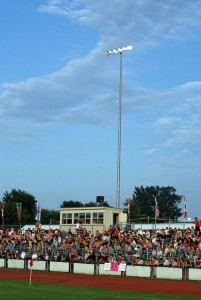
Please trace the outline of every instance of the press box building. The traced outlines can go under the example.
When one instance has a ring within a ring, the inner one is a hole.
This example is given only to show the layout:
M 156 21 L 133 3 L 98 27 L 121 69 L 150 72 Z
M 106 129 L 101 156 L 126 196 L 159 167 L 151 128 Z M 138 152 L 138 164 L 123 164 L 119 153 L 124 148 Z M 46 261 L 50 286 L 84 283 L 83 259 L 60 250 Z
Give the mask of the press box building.
M 114 208 L 108 207 L 75 207 L 71 208 L 60 208 L 60 229 L 66 231 L 70 230 L 75 233 L 79 221 L 80 227 L 84 228 L 92 233 L 94 233 L 98 230 L 101 232 L 109 229 L 110 225 L 114 226 L 115 225 L 122 227 L 122 223 L 126 225 L 127 219 L 127 214 L 123 212 L 123 209 Z

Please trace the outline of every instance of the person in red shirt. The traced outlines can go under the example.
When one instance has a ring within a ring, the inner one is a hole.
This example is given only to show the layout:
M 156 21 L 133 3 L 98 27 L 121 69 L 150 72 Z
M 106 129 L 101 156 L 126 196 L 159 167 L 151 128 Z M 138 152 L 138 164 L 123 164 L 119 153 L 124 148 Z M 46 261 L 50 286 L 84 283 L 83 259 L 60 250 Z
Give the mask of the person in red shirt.
M 195 228 L 195 233 L 198 237 L 200 234 L 200 222 L 196 216 L 195 218 L 194 224 Z

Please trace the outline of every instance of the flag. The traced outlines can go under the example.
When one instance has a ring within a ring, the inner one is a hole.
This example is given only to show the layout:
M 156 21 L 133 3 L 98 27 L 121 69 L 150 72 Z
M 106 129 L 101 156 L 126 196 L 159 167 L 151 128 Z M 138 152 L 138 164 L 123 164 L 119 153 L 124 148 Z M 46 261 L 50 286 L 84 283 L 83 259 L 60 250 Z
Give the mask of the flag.
M 187 208 L 186 197 L 183 195 L 182 197 L 184 201 L 184 206 L 183 217 L 186 218 L 187 218 Z
M 4 220 L 4 203 L 0 203 L 1 214 L 2 218 L 2 223 Z
M 30 267 L 32 268 L 33 266 L 33 260 L 32 258 L 29 262 Z
M 131 202 L 130 198 L 127 198 L 126 202 L 127 202 L 128 209 L 127 216 L 127 222 L 130 222 L 130 202 Z
M 112 263 L 111 266 L 111 271 L 118 271 L 118 263 Z
M 40 222 L 41 220 L 41 210 L 39 202 L 37 202 L 37 213 L 35 219 L 36 220 Z
M 157 199 L 155 196 L 155 218 L 157 219 L 159 215 L 159 211 Z
M 18 221 L 21 222 L 21 203 L 16 203 L 17 209 L 17 213 Z

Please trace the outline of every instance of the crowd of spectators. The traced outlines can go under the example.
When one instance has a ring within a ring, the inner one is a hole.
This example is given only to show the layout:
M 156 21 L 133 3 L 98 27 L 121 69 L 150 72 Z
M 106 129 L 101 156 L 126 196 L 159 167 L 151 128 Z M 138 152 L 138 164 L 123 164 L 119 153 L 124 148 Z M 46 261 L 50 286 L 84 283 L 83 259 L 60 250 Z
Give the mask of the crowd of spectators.
M 140 228 L 133 230 L 121 230 L 116 226 L 111 226 L 108 230 L 101 232 L 97 231 L 93 234 L 84 228 L 75 229 L 74 233 L 70 230 L 66 232 L 58 229 L 46 231 L 37 227 L 33 230 L 22 230 L 6 229 L 0 232 L 0 258 L 14 259 L 25 259 L 31 258 L 36 260 L 57 261 L 69 262 L 72 258 L 74 262 L 88 263 L 123 262 L 132 265 L 161 265 L 169 267 L 183 267 L 184 264 L 190 267 L 201 268 L 201 237 L 200 232 L 195 231 L 194 226 L 185 230 L 169 228 L 168 227 L 155 230 L 144 230 Z

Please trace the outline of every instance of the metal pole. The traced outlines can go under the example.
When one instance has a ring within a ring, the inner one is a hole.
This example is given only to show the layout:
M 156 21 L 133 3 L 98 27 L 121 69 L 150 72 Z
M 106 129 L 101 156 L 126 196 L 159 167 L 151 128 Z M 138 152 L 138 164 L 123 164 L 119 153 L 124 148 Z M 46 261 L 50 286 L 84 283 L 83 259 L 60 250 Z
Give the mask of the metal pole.
M 119 101 L 118 118 L 118 147 L 117 164 L 117 181 L 116 198 L 116 208 L 119 208 L 120 206 L 120 176 L 121 158 L 121 119 L 122 101 L 122 52 L 120 52 L 120 73 L 119 90 Z
M 20 231 L 21 229 L 21 225 L 22 211 L 22 203 L 20 203 Z
M 120 206 L 120 173 L 121 155 L 121 116 L 122 98 L 122 52 L 125 51 L 132 50 L 133 47 L 131 46 L 123 46 L 125 47 L 114 48 L 116 49 L 106 50 L 105 53 L 106 55 L 119 54 L 120 54 L 120 73 L 119 92 L 119 100 L 118 119 L 118 146 L 117 165 L 117 177 L 116 196 L 116 208 L 119 208 Z

